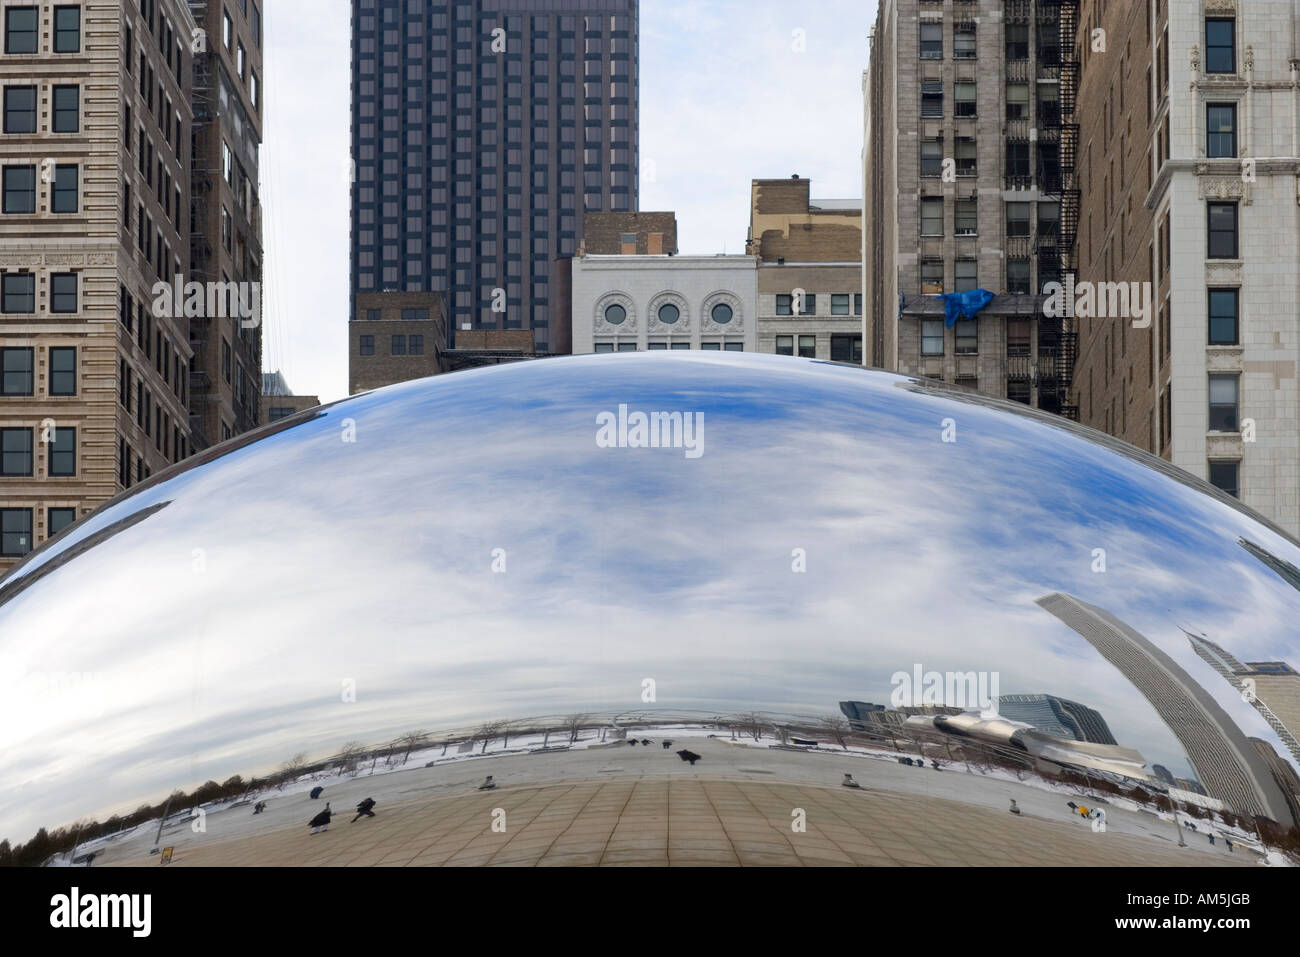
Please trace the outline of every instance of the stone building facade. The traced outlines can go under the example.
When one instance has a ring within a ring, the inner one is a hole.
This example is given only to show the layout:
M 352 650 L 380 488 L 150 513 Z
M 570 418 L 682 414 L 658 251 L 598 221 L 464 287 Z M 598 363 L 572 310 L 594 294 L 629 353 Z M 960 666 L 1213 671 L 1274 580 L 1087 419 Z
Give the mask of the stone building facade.
M 188 397 L 191 350 L 186 316 L 154 315 L 154 285 L 188 273 L 190 251 L 191 85 L 190 39 L 195 26 L 188 6 L 179 0 L 83 0 L 79 2 L 5 4 L 0 71 L 5 125 L 0 137 L 0 172 L 4 196 L 0 229 L 0 572 L 110 498 L 190 454 Z
M 572 332 L 574 353 L 677 349 L 754 352 L 757 347 L 757 258 L 746 255 L 690 256 L 612 255 L 583 255 L 572 259 Z
M 1231 493 L 1293 535 L 1300 533 L 1300 328 L 1295 315 L 1300 290 L 1300 12 L 1288 0 L 1201 0 L 1195 3 L 1085 4 L 1079 44 L 1087 47 L 1082 30 L 1107 29 L 1109 52 L 1084 54 L 1081 121 L 1086 207 L 1078 244 L 1080 270 L 1099 277 L 1150 282 L 1156 317 L 1148 329 L 1114 320 L 1096 322 L 1084 329 L 1076 389 L 1084 421 L 1136 444 Z
M 1071 122 L 1078 72 L 1063 35 L 1073 36 L 1077 1 L 1057 0 L 882 0 L 873 34 L 870 64 L 864 78 L 863 283 L 866 361 L 882 368 L 944 378 L 1070 416 L 1075 413 L 1066 400 L 1076 344 L 1071 324 L 1046 316 L 1044 290 L 1061 279 L 1078 221 L 1078 194 L 1073 181 L 1078 136 Z M 938 295 L 982 288 L 996 294 L 995 302 L 961 330 L 934 327 Z

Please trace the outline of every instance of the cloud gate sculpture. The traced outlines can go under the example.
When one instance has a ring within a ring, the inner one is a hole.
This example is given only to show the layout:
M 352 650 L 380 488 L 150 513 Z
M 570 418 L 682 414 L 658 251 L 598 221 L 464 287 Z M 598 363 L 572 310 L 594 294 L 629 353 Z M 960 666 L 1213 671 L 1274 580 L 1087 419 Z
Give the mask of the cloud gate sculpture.
M 178 863 L 444 863 L 984 863 L 1214 863 L 1228 858 L 1199 834 L 1230 833 L 1246 857 L 1295 844 L 1300 813 L 1300 545 L 1226 496 L 1149 456 L 1069 422 L 935 382 L 807 359 L 704 353 L 645 353 L 548 359 L 410 382 L 321 407 L 201 454 L 121 495 L 0 579 L 0 837 L 23 843 L 40 829 L 64 828 L 56 854 L 114 864 L 156 864 L 159 845 Z M 1100 802 L 1106 804 L 1105 829 L 1071 811 Z M 313 826 L 330 800 L 336 826 Z

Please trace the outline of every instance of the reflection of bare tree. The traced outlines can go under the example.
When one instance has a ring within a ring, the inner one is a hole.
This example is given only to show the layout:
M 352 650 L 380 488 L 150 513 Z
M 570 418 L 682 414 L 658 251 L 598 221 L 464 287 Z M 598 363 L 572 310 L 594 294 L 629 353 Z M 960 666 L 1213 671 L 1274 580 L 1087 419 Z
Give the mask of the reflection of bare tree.
M 765 723 L 761 716 L 754 712 L 750 712 L 739 716 L 735 719 L 736 723 L 742 732 L 749 735 L 756 741 L 761 740 L 763 731 L 765 727 Z
M 343 745 L 335 759 L 339 773 L 351 773 L 355 775 L 357 762 L 364 753 L 365 749 L 359 741 L 349 741 Z
M 403 766 L 409 760 L 409 756 L 412 750 L 425 744 L 431 732 L 424 729 L 415 729 L 402 734 L 396 739 L 399 744 L 405 747 L 405 751 L 402 762 Z
M 565 718 L 563 728 L 569 732 L 569 743 L 573 744 L 578 741 L 581 730 L 587 726 L 590 720 L 590 714 L 573 714 Z
M 500 735 L 503 727 L 502 722 L 485 722 L 475 731 L 474 738 L 482 741 L 482 746 L 479 754 L 485 753 L 487 745 L 493 740 Z
M 829 716 L 822 720 L 821 727 L 842 749 L 847 750 L 847 739 L 850 727 L 846 719 L 840 716 Z
M 300 752 L 281 764 L 279 769 L 277 789 L 282 790 L 285 784 L 290 782 L 301 773 L 307 762 L 307 756 L 305 752 Z

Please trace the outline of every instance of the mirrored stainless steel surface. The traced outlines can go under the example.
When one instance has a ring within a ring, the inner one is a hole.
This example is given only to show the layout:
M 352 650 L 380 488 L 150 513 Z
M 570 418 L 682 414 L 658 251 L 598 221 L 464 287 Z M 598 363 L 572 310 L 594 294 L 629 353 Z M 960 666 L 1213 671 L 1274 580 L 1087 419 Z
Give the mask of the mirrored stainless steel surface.
M 1174 795 L 1203 791 L 1206 804 L 1293 827 L 1298 804 L 1290 783 L 1300 761 L 1300 620 L 1300 545 L 1222 494 L 1150 457 L 1062 420 L 932 382 L 798 358 L 674 352 L 557 358 L 415 381 L 335 403 L 195 458 L 118 498 L 35 554 L 0 582 L 0 835 L 21 842 L 37 829 L 128 812 L 210 781 L 273 775 L 295 756 L 350 779 L 394 762 L 392 742 L 411 731 L 405 763 L 469 786 L 494 770 L 498 785 L 595 777 L 603 766 L 576 762 L 577 750 L 643 737 L 636 774 L 768 773 L 772 781 L 838 782 L 847 771 L 868 786 L 881 753 L 921 754 L 949 770 L 908 787 L 958 800 L 974 754 L 1026 782 L 1072 772 Z M 749 740 L 749 756 L 729 764 L 706 749 Z M 806 749 L 844 754 L 834 765 Z

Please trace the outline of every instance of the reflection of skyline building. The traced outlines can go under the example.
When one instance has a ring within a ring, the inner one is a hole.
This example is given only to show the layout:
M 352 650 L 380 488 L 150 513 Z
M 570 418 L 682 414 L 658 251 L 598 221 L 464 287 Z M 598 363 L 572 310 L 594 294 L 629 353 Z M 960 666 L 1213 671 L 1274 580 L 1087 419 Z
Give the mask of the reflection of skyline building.
M 1176 779 L 1172 774 L 1164 765 L 1154 764 L 1152 767 L 1152 772 L 1155 778 L 1167 785 L 1176 785 Z
M 1238 544 L 1260 561 L 1271 569 L 1280 577 L 1294 588 L 1300 591 L 1300 568 L 1293 564 L 1272 554 L 1255 543 L 1240 537 Z
M 1037 599 L 1038 604 L 1085 639 L 1146 698 L 1182 745 L 1206 793 L 1235 809 L 1289 823 L 1292 819 L 1289 806 L 1262 757 L 1220 705 L 1178 663 L 1141 634 L 1106 611 L 1067 594 L 1053 593 Z
M 876 731 L 886 728 L 898 728 L 903 726 L 906 715 L 901 711 L 887 709 L 884 705 L 858 701 L 841 701 L 838 706 L 849 722 L 850 728 L 855 731 Z
M 1300 822 L 1300 776 L 1287 760 L 1280 755 L 1269 742 L 1253 737 L 1249 740 L 1261 756 L 1273 775 L 1289 806 L 1295 821 Z
M 1219 645 L 1202 636 L 1194 635 L 1184 630 L 1195 653 L 1205 661 L 1252 705 L 1279 736 L 1284 745 L 1296 760 L 1300 762 L 1300 743 L 1291 729 L 1300 729 L 1300 675 L 1286 662 L 1264 662 L 1242 663 Z
M 1174 781 L 1175 786 L 1185 791 L 1203 795 L 1208 797 L 1210 796 L 1206 789 L 1198 780 L 1189 778 L 1175 778 Z
M 1003 717 L 1031 725 L 1041 732 L 1059 737 L 1101 744 L 1115 745 L 1117 742 L 1101 714 L 1085 705 L 1049 694 L 1000 695 L 997 710 Z

